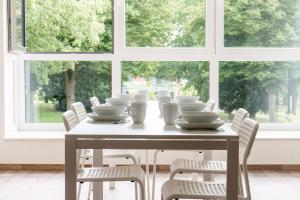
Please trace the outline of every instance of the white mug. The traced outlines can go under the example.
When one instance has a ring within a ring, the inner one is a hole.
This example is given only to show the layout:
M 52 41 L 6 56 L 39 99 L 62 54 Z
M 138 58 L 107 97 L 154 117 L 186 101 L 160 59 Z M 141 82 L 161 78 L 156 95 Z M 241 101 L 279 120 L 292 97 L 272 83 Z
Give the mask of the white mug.
M 170 96 L 165 96 L 161 97 L 158 97 L 158 104 L 160 113 L 162 114 L 163 112 L 162 104 L 165 103 L 170 103 L 172 99 L 171 98 Z
M 136 94 L 135 96 L 134 94 L 133 102 L 147 102 L 147 96 L 143 94 Z
M 164 120 L 167 125 L 174 125 L 175 121 L 178 117 L 179 115 L 178 108 L 178 104 L 176 103 L 163 103 L 163 116 Z
M 134 123 L 143 123 L 145 119 L 146 115 L 146 105 L 148 105 L 144 102 L 133 102 L 130 107 L 130 116 L 131 116 Z

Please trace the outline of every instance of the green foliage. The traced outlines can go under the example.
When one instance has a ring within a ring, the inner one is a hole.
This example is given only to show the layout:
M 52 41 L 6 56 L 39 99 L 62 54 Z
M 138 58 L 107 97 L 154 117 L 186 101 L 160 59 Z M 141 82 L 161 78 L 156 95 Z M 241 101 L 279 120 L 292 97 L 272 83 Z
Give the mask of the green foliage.
M 111 0 L 26 0 L 26 33 L 27 51 L 32 52 L 112 52 L 112 23 Z M 126 45 L 130 47 L 203 47 L 205 43 L 205 0 L 126 0 Z M 225 0 L 225 17 L 224 42 L 226 47 L 300 47 L 300 0 Z M 220 106 L 227 114 L 239 107 L 246 107 L 254 117 L 257 112 L 268 112 L 271 107 L 267 103 L 269 99 L 268 92 L 275 93 L 276 101 L 283 101 L 288 106 L 289 95 L 296 99 L 298 88 L 294 87 L 300 82 L 300 70 L 299 63 L 287 62 L 222 62 L 220 68 Z M 104 62 L 48 62 L 28 62 L 26 69 L 30 71 L 31 77 L 30 91 L 39 91 L 40 97 L 47 101 L 59 102 L 57 108 L 62 111 L 65 107 L 64 72 L 71 69 L 76 76 L 75 98 L 86 103 L 91 96 L 97 95 L 102 101 L 111 94 L 111 64 Z M 177 83 L 187 81 L 184 90 L 194 92 L 206 101 L 209 97 L 209 62 L 136 62 L 122 62 L 122 82 L 134 77 L 144 77 L 148 80 L 153 78 L 172 81 Z

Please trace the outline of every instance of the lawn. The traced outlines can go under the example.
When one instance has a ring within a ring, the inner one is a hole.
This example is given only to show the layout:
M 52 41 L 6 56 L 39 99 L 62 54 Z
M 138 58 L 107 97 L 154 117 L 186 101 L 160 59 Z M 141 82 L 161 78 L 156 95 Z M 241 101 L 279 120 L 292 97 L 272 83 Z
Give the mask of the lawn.
M 53 103 L 52 102 L 46 103 L 45 103 L 42 101 L 36 101 L 34 107 L 35 105 L 35 111 L 39 111 L 35 113 L 35 123 L 61 123 L 62 121 L 62 113 L 64 112 L 56 111 Z

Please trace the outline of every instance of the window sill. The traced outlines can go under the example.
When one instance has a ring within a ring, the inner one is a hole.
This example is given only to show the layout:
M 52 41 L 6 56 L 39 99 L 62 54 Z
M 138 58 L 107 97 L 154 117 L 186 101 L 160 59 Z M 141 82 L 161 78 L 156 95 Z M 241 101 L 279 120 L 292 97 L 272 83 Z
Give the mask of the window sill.
M 4 139 L 7 140 L 64 140 L 65 132 L 63 131 L 16 131 L 12 132 L 5 134 Z
M 63 131 L 15 131 L 13 132 L 8 133 L 10 134 L 5 134 L 4 139 L 7 140 L 64 140 L 65 132 Z M 300 139 L 300 132 L 298 131 L 259 131 L 257 135 L 257 139 L 260 140 L 283 140 L 296 139 Z

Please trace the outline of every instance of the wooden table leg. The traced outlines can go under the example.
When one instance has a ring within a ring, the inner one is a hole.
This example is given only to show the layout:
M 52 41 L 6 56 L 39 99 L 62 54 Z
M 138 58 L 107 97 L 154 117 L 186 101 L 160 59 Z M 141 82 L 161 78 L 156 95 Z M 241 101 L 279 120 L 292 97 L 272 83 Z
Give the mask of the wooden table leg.
M 76 148 L 76 140 L 74 139 L 70 139 L 66 138 L 65 141 L 65 200 L 76 200 L 77 192 L 77 184 L 76 180 L 77 174 L 77 167 Z
M 93 200 L 103 200 L 103 183 L 101 182 L 94 182 L 93 185 Z M 103 151 L 99 149 L 94 149 L 93 152 L 93 167 L 102 167 L 103 165 Z
M 239 141 L 237 140 L 228 140 L 227 153 L 227 188 L 226 186 L 227 192 L 227 200 L 238 200 L 238 177 L 239 157 Z

